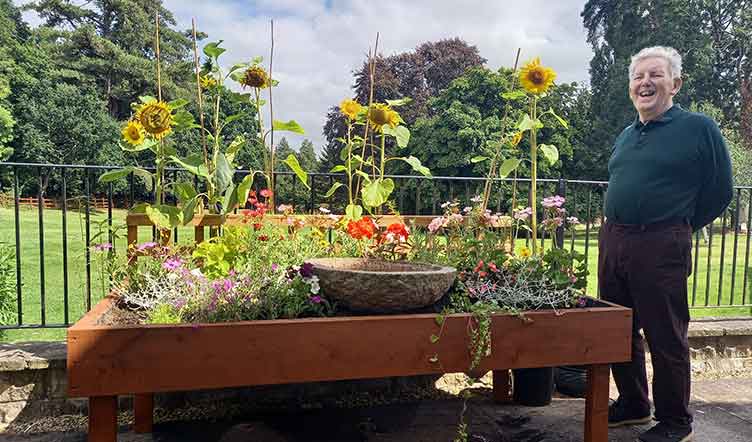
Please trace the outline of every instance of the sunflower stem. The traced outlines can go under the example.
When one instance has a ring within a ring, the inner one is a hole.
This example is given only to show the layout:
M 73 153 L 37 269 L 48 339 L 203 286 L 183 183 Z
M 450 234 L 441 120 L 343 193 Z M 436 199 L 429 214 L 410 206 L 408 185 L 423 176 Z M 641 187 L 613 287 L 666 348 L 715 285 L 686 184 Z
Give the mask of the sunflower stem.
M 531 202 L 530 200 L 531 208 L 532 250 L 532 255 L 537 255 L 537 170 L 537 143 L 536 136 L 537 128 L 534 122 L 530 131 L 531 149 Z M 531 119 L 535 122 L 537 117 L 536 113 L 537 107 L 537 96 L 533 96 L 531 103 Z

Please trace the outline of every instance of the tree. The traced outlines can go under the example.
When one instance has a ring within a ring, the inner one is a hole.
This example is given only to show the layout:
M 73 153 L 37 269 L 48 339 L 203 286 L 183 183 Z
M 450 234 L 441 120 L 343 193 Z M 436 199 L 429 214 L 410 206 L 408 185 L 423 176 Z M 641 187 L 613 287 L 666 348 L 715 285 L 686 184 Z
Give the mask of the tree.
M 38 12 L 49 32 L 40 33 L 54 42 L 56 62 L 76 74 L 80 81 L 93 82 L 101 98 L 106 102 L 109 113 L 119 121 L 130 116 L 130 104 L 142 95 L 156 95 L 155 42 L 155 15 L 160 14 L 160 39 L 161 79 L 164 96 L 172 98 L 187 98 L 191 95 L 192 75 L 192 43 L 187 32 L 179 32 L 171 28 L 176 22 L 171 12 L 163 7 L 160 0 L 95 0 L 80 6 L 68 0 L 43 0 L 31 3 L 26 7 Z
M 315 152 L 314 146 L 312 142 L 308 139 L 304 139 L 299 150 L 298 158 L 302 168 L 308 172 L 319 172 L 319 162 Z

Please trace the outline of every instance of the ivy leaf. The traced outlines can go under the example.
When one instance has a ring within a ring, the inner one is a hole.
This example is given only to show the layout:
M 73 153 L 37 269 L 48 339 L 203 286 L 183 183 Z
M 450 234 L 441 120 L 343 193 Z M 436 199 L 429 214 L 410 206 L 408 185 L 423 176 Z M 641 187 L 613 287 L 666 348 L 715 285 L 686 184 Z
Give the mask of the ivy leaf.
M 422 165 L 421 161 L 417 158 L 413 156 L 398 158 L 402 160 L 411 166 L 413 170 L 427 177 L 432 177 L 431 170 L 427 167 Z
M 404 98 L 393 100 L 385 100 L 387 105 L 391 107 L 397 107 L 402 106 L 408 104 L 413 101 L 412 98 L 408 97 L 402 97 Z
M 203 51 L 206 56 L 213 58 L 217 58 L 226 51 L 225 49 L 220 47 L 223 40 L 219 40 L 218 42 L 211 42 L 204 46 Z
M 273 129 L 279 131 L 287 131 L 299 134 L 305 134 L 304 130 L 296 121 L 292 120 L 285 122 L 278 120 L 274 120 L 273 125 Z
M 522 162 L 522 159 L 511 158 L 506 160 L 502 164 L 499 169 L 499 174 L 501 178 L 505 178 L 509 176 L 510 173 L 517 169 Z
M 528 114 L 525 114 L 522 119 L 518 124 L 518 131 L 523 132 L 529 130 L 542 128 L 543 126 L 542 122 L 538 119 L 532 120 Z
M 349 204 L 346 208 L 345 213 L 346 219 L 353 220 L 357 220 L 361 218 L 363 212 L 363 208 L 359 205 Z
M 282 161 L 285 164 L 294 172 L 300 181 L 306 188 L 310 190 L 310 186 L 307 182 L 307 173 L 303 170 L 294 154 L 290 153 L 286 159 Z
M 556 163 L 559 157 L 559 155 L 557 147 L 553 145 L 542 144 L 538 146 L 541 152 L 546 159 L 551 166 Z
M 408 128 L 404 126 L 397 126 L 396 128 L 392 128 L 387 125 L 383 125 L 383 133 L 395 137 L 397 143 L 400 148 L 404 148 L 408 145 L 410 138 L 410 132 Z
M 438 336 L 434 334 L 430 336 L 430 342 L 433 344 L 437 343 L 439 340 L 439 336 Z
M 471 163 L 478 163 L 486 161 L 490 159 L 489 157 L 485 156 L 474 156 L 476 157 L 472 157 L 470 160 Z
M 445 320 L 445 316 L 441 315 L 435 317 L 435 321 L 438 326 L 442 326 Z
M 324 198 L 329 198 L 335 193 L 337 189 L 343 186 L 343 184 L 338 182 L 335 182 L 327 192 L 324 196 Z

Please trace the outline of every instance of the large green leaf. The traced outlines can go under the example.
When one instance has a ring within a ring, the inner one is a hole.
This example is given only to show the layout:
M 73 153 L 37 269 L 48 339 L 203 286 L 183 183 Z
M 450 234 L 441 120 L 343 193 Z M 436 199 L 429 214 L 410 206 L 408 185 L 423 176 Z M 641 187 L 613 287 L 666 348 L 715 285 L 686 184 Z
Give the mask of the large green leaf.
M 145 96 L 139 96 L 139 101 L 141 101 L 141 103 L 146 104 L 157 102 L 157 98 L 152 96 L 147 95 Z
M 345 172 L 347 171 L 347 167 L 344 165 L 336 165 L 328 172 L 332 173 Z
M 248 63 L 237 63 L 230 68 L 228 72 L 231 74 L 232 73 L 239 70 L 245 71 L 251 65 Z
M 296 121 L 292 120 L 285 122 L 278 120 L 274 120 L 273 125 L 273 129 L 279 131 L 287 131 L 299 134 L 305 134 L 304 130 Z
M 522 119 L 518 124 L 518 130 L 522 132 L 529 130 L 542 128 L 543 126 L 542 122 L 538 119 L 532 120 L 528 114 L 525 114 Z
M 189 112 L 184 110 L 180 110 L 175 114 L 174 119 L 174 124 L 173 129 L 177 132 L 183 131 L 201 126 L 195 124 L 193 115 Z
M 149 149 L 151 149 L 158 144 L 158 141 L 152 138 L 149 138 L 144 140 L 141 144 L 135 146 L 128 143 L 121 143 L 120 146 L 122 150 L 130 152 L 137 152 Z
M 150 205 L 145 208 L 145 212 L 149 219 L 158 227 L 168 229 L 180 225 L 182 216 L 182 212 L 177 207 L 166 205 Z
M 225 154 L 227 159 L 231 164 L 234 163 L 235 156 L 241 148 L 243 148 L 247 140 L 243 134 L 237 136 L 231 143 L 227 149 Z
M 251 172 L 251 173 L 245 176 L 237 186 L 237 199 L 240 203 L 241 207 L 244 206 L 247 200 L 254 181 L 255 172 Z
M 251 94 L 249 93 L 244 93 L 230 92 L 229 97 L 230 102 L 235 103 L 245 103 L 249 101 Z
M 346 219 L 353 220 L 357 220 L 361 218 L 363 212 L 363 208 L 359 205 L 349 204 L 346 208 L 345 213 Z
M 290 153 L 286 159 L 282 161 L 285 164 L 294 172 L 302 184 L 308 189 L 310 189 L 307 178 L 307 173 L 303 170 L 294 154 Z
M 476 164 L 474 163 L 478 163 L 486 161 L 490 159 L 489 157 L 485 156 L 475 156 L 470 159 L 470 162 Z
M 387 125 L 383 125 L 383 133 L 395 137 L 397 142 L 398 146 L 402 148 L 407 146 L 409 142 L 410 138 L 410 132 L 408 128 L 404 126 L 397 126 L 396 128 L 392 128 Z
M 511 158 L 504 161 L 499 168 L 499 174 L 501 178 L 506 178 L 512 172 L 522 163 L 521 159 Z
M 554 145 L 542 144 L 538 146 L 538 147 L 543 155 L 546 159 L 551 166 L 556 163 L 559 157 L 558 148 Z
M 224 154 L 220 152 L 217 156 L 216 170 L 214 171 L 215 179 L 215 183 L 218 191 L 222 193 L 232 184 L 233 174 L 233 169 Z
M 335 193 L 337 189 L 343 186 L 343 184 L 338 182 L 334 182 L 330 189 L 327 192 L 324 196 L 324 198 L 329 198 Z
M 413 101 L 412 98 L 408 97 L 402 97 L 404 98 L 393 100 L 386 100 L 387 105 L 391 106 L 392 107 L 397 107 L 402 106 L 408 104 Z
M 173 109 L 177 109 L 183 107 L 189 103 L 189 101 L 185 99 L 177 99 L 168 103 L 169 107 Z
M 425 176 L 430 177 L 432 176 L 430 169 L 427 167 L 422 165 L 421 161 L 417 158 L 413 156 L 399 158 L 411 166 L 413 170 Z
M 178 164 L 182 167 L 187 171 L 195 175 L 203 177 L 208 179 L 208 171 L 204 162 L 202 154 L 196 153 L 182 159 L 176 156 L 169 157 L 171 160 Z
M 212 42 L 205 45 L 203 49 L 204 54 L 209 57 L 213 58 L 217 58 L 226 51 L 225 49 L 220 47 L 223 40 L 219 40 L 218 42 Z
M 192 183 L 186 182 L 178 182 L 173 185 L 174 192 L 178 199 L 179 203 L 185 204 L 189 200 L 194 198 L 197 194 Z
M 225 125 L 244 117 L 245 115 L 241 113 L 242 114 L 236 114 L 229 116 L 225 119 Z
M 118 180 L 127 176 L 132 173 L 134 168 L 131 165 L 122 169 L 114 170 L 106 172 L 99 176 L 98 182 L 102 183 L 106 183 Z
M 556 114 L 552 108 L 548 108 L 550 109 L 543 114 L 549 114 L 553 116 L 564 128 L 568 128 L 569 126 L 567 122 L 562 118 L 558 115 Z
M 388 178 L 383 180 L 379 178 L 366 185 L 362 190 L 363 201 L 366 206 L 373 207 L 378 207 L 385 203 L 394 189 L 394 183 L 392 179 Z
M 235 185 L 232 183 L 230 183 L 225 192 L 222 203 L 222 213 L 226 214 L 230 212 L 235 208 L 238 203 L 238 197 Z
M 182 224 L 186 225 L 192 221 L 200 198 L 194 197 L 187 201 L 183 202 L 182 209 Z

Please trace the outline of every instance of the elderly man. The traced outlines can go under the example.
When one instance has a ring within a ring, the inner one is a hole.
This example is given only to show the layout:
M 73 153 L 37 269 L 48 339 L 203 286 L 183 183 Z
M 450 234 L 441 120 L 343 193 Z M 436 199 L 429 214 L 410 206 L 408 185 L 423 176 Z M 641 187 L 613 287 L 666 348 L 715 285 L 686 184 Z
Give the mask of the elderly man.
M 610 178 L 605 204 L 606 221 L 601 230 L 599 244 L 599 290 L 604 299 L 632 308 L 634 312 L 632 362 L 612 365 L 612 371 L 620 396 L 609 408 L 609 427 L 649 423 L 651 418 L 645 362 L 644 343 L 638 329 L 643 329 L 650 350 L 653 369 L 653 395 L 657 424 L 639 437 L 642 442 L 683 442 L 693 440 L 692 415 L 688 407 L 690 395 L 690 367 L 687 335 L 689 316 L 687 293 L 687 279 L 691 272 L 691 234 L 719 216 L 731 200 L 733 190 L 729 153 L 718 127 L 708 116 L 686 111 L 672 101 L 681 86 L 681 57 L 674 48 L 650 46 L 633 56 L 629 69 L 629 95 L 639 116 L 616 139 L 608 165 Z

